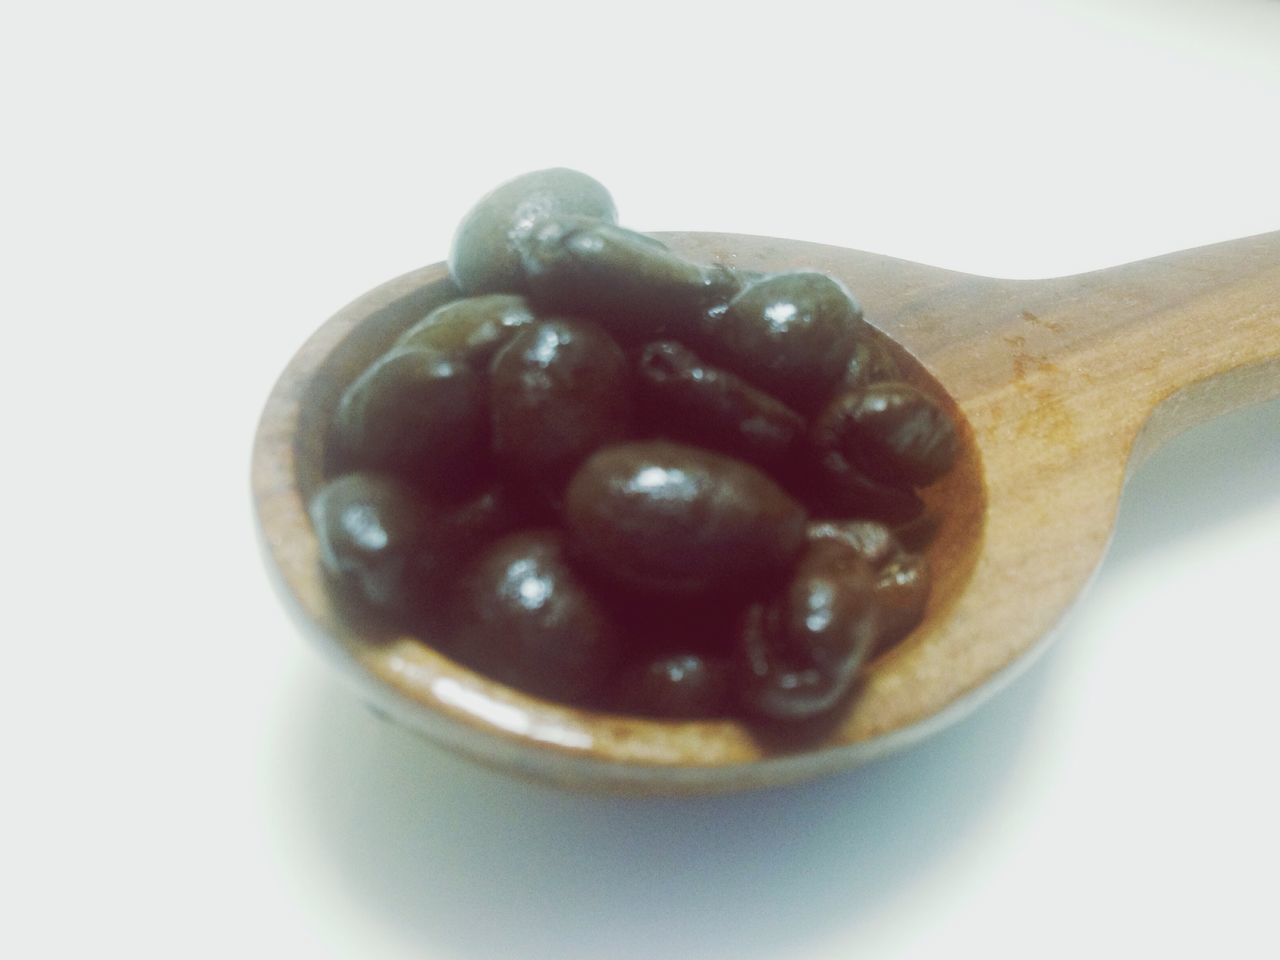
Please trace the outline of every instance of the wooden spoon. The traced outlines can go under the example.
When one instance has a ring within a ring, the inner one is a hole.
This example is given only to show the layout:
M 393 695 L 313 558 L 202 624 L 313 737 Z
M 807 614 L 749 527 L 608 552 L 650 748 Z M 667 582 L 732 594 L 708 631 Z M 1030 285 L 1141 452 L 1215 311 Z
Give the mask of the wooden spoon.
M 765 270 L 814 269 L 839 277 L 862 299 L 868 319 L 918 361 L 909 375 L 936 393 L 949 395 L 961 415 L 966 449 L 953 473 L 925 493 L 944 520 L 928 552 L 936 583 L 925 620 L 909 639 L 870 665 L 856 700 L 828 729 L 789 741 L 763 738 L 738 722 L 664 722 L 582 711 L 532 698 L 464 669 L 413 636 L 378 633 L 349 620 L 327 592 L 305 506 L 321 479 L 322 435 L 341 390 L 405 328 L 436 305 L 458 295 L 441 263 L 382 284 L 341 311 L 310 338 L 285 370 L 265 407 L 256 441 L 251 480 L 269 564 L 303 626 L 359 684 L 376 708 L 462 754 L 521 773 L 568 785 L 663 793 L 727 790 L 788 782 L 846 768 L 917 741 L 960 717 L 1030 661 L 1094 573 L 1108 544 L 1125 477 L 1154 447 L 1195 422 L 1280 395 L 1280 231 L 1063 279 L 1020 281 L 971 276 L 876 255 L 795 241 L 717 234 L 668 234 L 661 238 L 693 260 Z

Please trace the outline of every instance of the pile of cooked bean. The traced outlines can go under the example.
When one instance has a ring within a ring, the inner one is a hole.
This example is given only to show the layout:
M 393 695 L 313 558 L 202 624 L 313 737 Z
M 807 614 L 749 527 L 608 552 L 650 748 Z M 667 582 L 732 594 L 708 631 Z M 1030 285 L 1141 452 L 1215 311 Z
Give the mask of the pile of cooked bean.
M 598 182 L 573 170 L 552 169 L 521 176 L 486 195 L 462 220 L 449 258 L 450 275 L 462 295 L 415 322 L 341 393 L 327 439 L 329 477 L 310 503 L 322 561 L 335 587 L 357 607 L 428 637 L 442 652 L 493 678 L 539 696 L 595 708 L 663 717 L 741 717 L 769 722 L 803 720 L 829 713 L 846 699 L 867 659 L 907 635 L 921 619 L 930 585 L 923 557 L 904 546 L 902 532 L 918 530 L 923 507 L 916 491 L 947 472 L 958 451 L 955 427 L 935 401 L 905 381 L 850 292 L 837 280 L 813 271 L 766 274 L 687 262 L 657 240 L 618 226 L 612 198 Z

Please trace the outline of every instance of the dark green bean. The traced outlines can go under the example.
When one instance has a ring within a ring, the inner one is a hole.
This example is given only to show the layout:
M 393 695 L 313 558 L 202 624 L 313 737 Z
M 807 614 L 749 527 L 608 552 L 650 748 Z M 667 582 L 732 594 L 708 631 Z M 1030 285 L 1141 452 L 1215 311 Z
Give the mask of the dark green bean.
M 467 294 L 502 292 L 521 293 L 525 291 L 525 277 L 516 246 L 544 219 L 563 215 L 582 216 L 610 223 L 616 221 L 616 211 L 611 196 L 601 184 L 582 173 L 562 168 L 552 168 L 525 174 L 506 182 L 484 196 L 468 213 L 455 233 L 449 259 L 450 272 L 457 285 Z

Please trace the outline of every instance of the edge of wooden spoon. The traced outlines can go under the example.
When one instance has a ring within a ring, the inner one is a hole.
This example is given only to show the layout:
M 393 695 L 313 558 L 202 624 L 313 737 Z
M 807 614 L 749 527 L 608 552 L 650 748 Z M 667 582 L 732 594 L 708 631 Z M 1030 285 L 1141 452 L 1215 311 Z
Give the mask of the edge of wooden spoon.
M 1072 394 L 1048 382 L 1075 354 L 1040 351 L 1026 333 L 1005 333 L 1007 314 L 1049 333 L 1067 322 L 1043 314 L 1070 300 L 1069 278 L 1040 282 L 991 280 L 832 247 L 766 238 L 703 234 L 669 234 L 662 238 L 691 258 L 773 270 L 804 268 L 824 270 L 844 280 L 863 299 L 867 316 L 920 361 L 910 375 L 926 386 L 935 375 L 956 398 L 966 425 L 966 453 L 956 471 L 926 495 L 951 504 L 929 560 L 942 573 L 924 623 L 908 641 L 873 664 L 857 697 L 835 725 L 808 739 L 772 742 L 734 721 L 668 722 L 592 713 L 535 699 L 465 670 L 414 636 L 374 634 L 331 603 L 304 507 L 319 478 L 322 429 L 341 389 L 406 326 L 455 293 L 441 263 L 390 281 L 348 305 L 313 335 L 284 370 L 264 410 L 254 450 L 252 481 L 263 546 L 278 588 L 303 629 L 327 651 L 379 710 L 456 751 L 511 771 L 568 786 L 660 793 L 718 791 L 784 783 L 846 768 L 916 742 L 967 713 L 1029 662 L 1090 578 L 1108 542 L 1133 440 L 1151 410 L 1116 431 L 1113 419 L 1093 422 L 1072 407 Z

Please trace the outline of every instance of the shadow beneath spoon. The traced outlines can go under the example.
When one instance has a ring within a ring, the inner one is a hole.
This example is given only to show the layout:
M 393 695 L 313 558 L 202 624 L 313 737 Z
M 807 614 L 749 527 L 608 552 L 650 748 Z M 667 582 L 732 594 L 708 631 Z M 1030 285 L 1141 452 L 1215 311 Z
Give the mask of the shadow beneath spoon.
M 741 959 L 806 955 L 806 946 L 832 932 L 855 933 L 956 858 L 966 857 L 1002 808 L 998 798 L 1013 782 L 1062 644 L 1055 644 L 1016 682 L 963 722 L 912 750 L 833 778 L 798 786 L 733 796 L 685 799 L 634 799 L 573 794 L 525 783 L 455 758 L 405 730 L 380 722 L 337 680 L 307 688 L 295 746 L 302 761 L 290 808 L 302 811 L 322 853 L 330 856 L 353 897 L 426 950 L 482 960 L 517 957 L 593 958 L 718 957 Z M 1106 564 L 1140 562 L 1142 553 L 1202 527 L 1272 503 L 1280 493 L 1280 402 L 1273 402 L 1197 428 L 1169 443 L 1137 471 L 1124 496 L 1117 536 Z M 1070 626 L 1059 638 L 1072 646 Z
M 1195 427 L 1165 444 L 1135 471 L 1122 495 L 1114 542 L 1104 564 L 1127 563 L 1149 549 L 1195 531 L 1259 509 L 1280 499 L 1280 400 L 1273 400 Z
M 628 798 L 573 794 L 522 782 L 458 759 L 399 728 L 380 722 L 336 682 L 313 691 L 303 725 L 308 783 L 299 783 L 298 807 L 311 813 L 320 849 L 330 852 L 351 893 L 418 942 L 471 958 L 696 956 L 744 958 L 795 954 L 796 947 L 834 925 L 845 931 L 872 917 L 887 899 L 901 896 L 994 808 L 991 799 L 1015 763 L 1045 672 L 1041 664 L 975 716 L 914 750 L 818 783 L 741 795 L 680 799 Z

